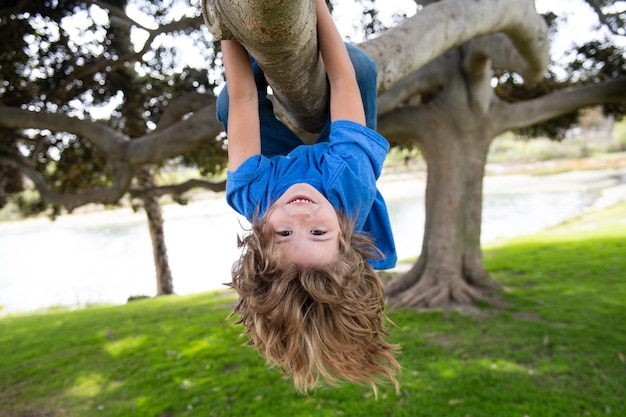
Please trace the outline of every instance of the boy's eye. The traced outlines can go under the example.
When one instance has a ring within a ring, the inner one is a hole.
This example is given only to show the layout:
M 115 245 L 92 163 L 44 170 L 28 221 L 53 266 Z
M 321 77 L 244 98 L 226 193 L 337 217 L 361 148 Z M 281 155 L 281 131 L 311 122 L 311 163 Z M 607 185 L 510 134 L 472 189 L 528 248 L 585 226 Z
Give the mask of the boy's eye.
M 278 231 L 280 232 L 275 232 L 279 235 L 285 237 L 291 235 L 292 232 L 290 231 Z
M 326 233 L 327 232 L 325 232 L 321 230 L 312 230 L 311 233 L 312 234 L 315 236 L 320 236 Z

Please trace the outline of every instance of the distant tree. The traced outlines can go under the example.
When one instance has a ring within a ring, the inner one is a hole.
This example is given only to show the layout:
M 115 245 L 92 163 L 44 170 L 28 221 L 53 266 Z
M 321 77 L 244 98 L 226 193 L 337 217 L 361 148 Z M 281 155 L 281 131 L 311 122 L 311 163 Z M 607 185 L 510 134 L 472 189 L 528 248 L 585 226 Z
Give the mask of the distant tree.
M 108 2 L 71 0 L 27 1 L 3 1 L 0 11 L 0 120 L 0 208 L 12 201 L 25 216 L 44 212 L 54 218 L 64 208 L 68 210 L 90 203 L 114 205 L 127 193 L 145 209 L 152 239 L 157 281 L 157 295 L 173 293 L 173 283 L 167 259 L 162 215 L 158 197 L 167 193 L 184 202 L 183 192 L 193 187 L 202 186 L 212 190 L 223 190 L 223 181 L 195 180 L 165 188 L 156 185 L 154 176 L 163 165 L 199 167 L 205 176 L 221 172 L 225 163 L 225 149 L 217 138 L 221 129 L 212 112 L 214 82 L 208 80 L 215 57 L 213 45 L 207 39 L 198 3 L 178 3 L 178 13 L 168 1 L 114 0 Z M 201 68 L 194 68 L 180 59 L 180 50 L 174 47 L 176 39 L 191 39 L 202 61 Z M 151 16 L 155 28 L 144 26 L 131 16 L 130 6 L 138 10 L 135 15 Z M 24 192 L 32 186 L 38 191 L 38 199 L 26 198 Z M 201 118 L 187 117 L 203 107 L 206 113 Z

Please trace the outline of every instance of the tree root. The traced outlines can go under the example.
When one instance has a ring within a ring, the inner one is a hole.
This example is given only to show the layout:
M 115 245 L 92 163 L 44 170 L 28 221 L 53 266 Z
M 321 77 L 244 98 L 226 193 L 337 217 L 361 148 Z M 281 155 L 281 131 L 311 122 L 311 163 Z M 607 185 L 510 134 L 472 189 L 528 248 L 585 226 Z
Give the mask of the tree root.
M 406 307 L 414 309 L 424 309 L 443 308 L 461 305 L 470 305 L 477 301 L 495 302 L 490 295 L 490 289 L 471 285 L 470 280 L 460 274 L 454 274 L 449 271 L 427 271 L 420 276 L 413 275 L 407 278 L 408 273 L 400 279 L 405 284 L 413 280 L 414 284 L 403 291 L 396 291 L 393 296 L 389 296 L 389 304 L 391 309 Z
M 391 281 L 385 286 L 385 293 L 386 297 L 391 298 L 407 290 L 417 283 L 422 272 L 424 267 L 425 263 L 421 256 L 412 267 L 411 269 L 402 275 L 402 276 Z

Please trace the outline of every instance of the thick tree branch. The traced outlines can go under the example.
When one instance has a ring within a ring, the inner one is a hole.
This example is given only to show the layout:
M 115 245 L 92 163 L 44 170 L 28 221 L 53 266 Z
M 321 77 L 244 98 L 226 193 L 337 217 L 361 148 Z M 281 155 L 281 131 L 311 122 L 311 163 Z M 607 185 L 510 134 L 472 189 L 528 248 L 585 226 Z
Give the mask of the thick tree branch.
M 494 108 L 494 116 L 490 119 L 499 124 L 495 128 L 497 134 L 509 130 L 524 127 L 543 122 L 559 116 L 573 112 L 581 108 L 611 102 L 623 101 L 626 96 L 626 78 L 621 78 L 600 83 L 569 88 L 557 91 L 532 100 L 513 103 L 508 103 L 501 101 L 493 103 L 498 103 Z
M 446 71 L 446 64 L 449 57 L 449 51 L 443 55 L 415 72 L 410 74 L 399 81 L 388 90 L 379 96 L 378 103 L 378 115 L 381 116 L 392 111 L 406 102 L 410 101 L 414 104 L 418 104 L 417 101 L 421 101 L 420 95 L 429 95 L 436 94 L 444 85 L 447 80 Z
M 125 145 L 129 142 L 128 138 L 115 130 L 101 124 L 86 120 L 82 120 L 58 113 L 52 113 L 44 111 L 35 112 L 14 107 L 5 106 L 0 104 L 0 126 L 10 128 L 25 128 L 44 129 L 54 131 L 72 133 L 86 139 L 112 159 L 116 160 L 120 160 L 124 159 L 124 151 Z
M 426 105 L 422 105 L 414 106 L 410 105 L 395 109 L 393 112 L 389 112 L 379 117 L 378 122 L 377 131 L 389 141 L 392 146 L 409 146 L 419 145 L 422 140 L 424 135 L 429 135 L 428 131 L 425 127 L 431 123 L 432 117 L 430 106 Z
M 261 68 L 276 97 L 292 119 L 289 123 L 309 132 L 318 132 L 323 126 L 328 96 L 325 72 L 318 52 L 315 9 L 313 0 L 292 0 L 287 2 L 278 0 L 203 0 L 203 12 L 210 31 L 218 39 L 226 37 L 238 40 L 255 59 Z
M 30 161 L 19 155 L 8 155 L 2 151 L 0 158 L 1 163 L 18 169 L 22 172 L 32 181 L 43 200 L 49 203 L 65 207 L 70 212 L 77 207 L 91 203 L 115 204 L 123 195 L 127 191 L 133 177 L 133 168 L 130 164 L 115 163 L 115 176 L 112 186 L 93 189 L 70 194 L 56 192 L 49 187 L 45 178 L 42 174 L 33 167 Z
M 484 36 L 473 39 L 467 44 L 467 50 L 469 54 L 480 54 L 488 56 L 491 61 L 492 68 L 515 72 L 524 67 L 524 62 L 523 58 L 514 47 L 510 38 L 503 34 L 494 34 L 492 35 Z
M 194 113 L 188 118 L 139 138 L 134 139 L 127 144 L 127 157 L 129 162 L 134 165 L 150 163 L 157 163 L 193 150 L 201 141 L 213 141 L 224 129 L 215 116 L 215 105 L 210 105 Z
M 487 2 L 472 2 L 456 0 L 444 0 L 425 7 L 422 11 L 376 38 L 359 45 L 377 62 L 379 70 L 379 91 L 384 92 L 400 79 L 431 61 L 443 52 L 462 44 L 477 36 L 502 32 L 509 37 L 524 60 L 525 65 L 516 71 L 531 80 L 536 80 L 542 77 L 549 61 L 548 48 L 547 27 L 542 17 L 536 13 L 533 0 L 495 0 Z M 415 39 L 415 43 L 411 42 L 400 42 L 399 39 Z
M 184 118 L 184 116 L 195 112 L 207 106 L 214 106 L 215 102 L 215 97 L 212 95 L 199 93 L 195 91 L 191 91 L 186 93 L 178 95 L 170 100 L 161 117 L 158 124 L 157 130 L 161 130 L 170 126 Z
M 398 81 L 429 63 L 446 51 L 461 45 L 477 36 L 502 32 L 511 40 L 522 59 L 514 61 L 515 71 L 533 81 L 543 76 L 549 60 L 548 49 L 547 27 L 542 17 L 537 14 L 533 0 L 493 0 L 489 1 L 443 0 L 424 7 L 419 13 L 377 37 L 359 45 L 377 64 L 379 71 L 378 85 L 380 94 L 387 91 Z M 291 2 L 256 0 L 203 0 L 205 18 L 210 26 L 219 27 L 213 35 L 232 37 L 239 40 L 260 63 L 270 84 L 288 113 L 294 116 L 295 125 L 308 131 L 320 126 L 322 111 L 327 102 L 324 74 L 318 63 L 315 31 L 311 29 L 316 20 L 311 10 L 312 0 L 300 0 Z
M 399 81 L 379 97 L 378 106 L 379 116 L 392 111 L 397 107 L 409 102 L 413 105 L 419 104 L 421 100 L 420 96 L 432 97 L 438 94 L 446 85 L 449 81 L 451 76 L 449 72 L 451 68 L 457 69 L 458 64 L 451 62 L 458 60 L 459 56 L 456 48 L 446 52 L 417 71 L 410 74 Z M 504 43 L 511 47 L 511 43 L 504 34 L 495 34 L 473 39 L 462 46 L 466 60 L 466 70 L 468 74 L 474 73 L 479 77 L 490 74 L 490 69 L 486 69 L 485 65 L 494 63 L 490 53 L 499 54 L 499 47 L 493 50 L 488 47 L 490 40 L 499 45 Z M 477 67 L 467 66 L 469 64 L 481 64 Z M 507 55 L 513 57 L 520 56 L 515 53 Z M 503 61 L 497 56 L 496 60 Z
M 214 182 L 196 179 L 192 179 L 180 184 L 169 185 L 151 188 L 131 189 L 129 192 L 132 197 L 159 197 L 165 195 L 181 195 L 195 188 L 201 188 L 215 192 L 221 192 L 225 190 L 226 181 Z
M 221 124 L 216 120 L 214 100 L 212 104 L 205 107 L 185 119 L 140 138 L 131 139 L 108 127 L 91 121 L 77 119 L 62 114 L 50 113 L 44 111 L 36 112 L 0 105 L 0 126 L 10 128 L 22 128 L 47 129 L 53 131 L 75 134 L 81 138 L 93 144 L 111 160 L 124 162 L 135 166 L 148 163 L 158 163 L 192 150 L 202 141 L 214 140 L 223 130 Z
M 171 111 L 160 130 L 144 137 L 132 140 L 112 129 L 98 123 L 74 118 L 61 114 L 42 112 L 36 112 L 0 105 L 0 126 L 10 128 L 30 128 L 72 133 L 91 143 L 104 153 L 114 166 L 115 177 L 111 187 L 99 188 L 72 194 L 58 193 L 48 186 L 45 176 L 35 169 L 31 161 L 20 155 L 1 153 L 0 162 L 18 169 L 30 178 L 43 199 L 48 202 L 66 207 L 69 212 L 77 207 L 90 203 L 112 204 L 117 202 L 129 188 L 135 168 L 143 164 L 158 163 L 194 149 L 200 141 L 213 140 L 222 131 L 222 127 L 215 117 L 214 97 L 206 96 L 212 104 L 192 114 L 189 118 L 182 120 L 180 118 L 194 109 L 202 101 L 196 97 L 195 103 L 188 106 L 172 107 L 178 111 Z M 133 194 L 137 196 L 153 195 L 157 196 L 169 193 L 180 194 L 194 187 L 200 187 L 217 192 L 225 190 L 225 184 L 221 182 L 214 183 L 200 180 L 193 180 L 182 184 L 143 190 L 133 190 Z M 170 123 L 177 114 L 180 122 Z

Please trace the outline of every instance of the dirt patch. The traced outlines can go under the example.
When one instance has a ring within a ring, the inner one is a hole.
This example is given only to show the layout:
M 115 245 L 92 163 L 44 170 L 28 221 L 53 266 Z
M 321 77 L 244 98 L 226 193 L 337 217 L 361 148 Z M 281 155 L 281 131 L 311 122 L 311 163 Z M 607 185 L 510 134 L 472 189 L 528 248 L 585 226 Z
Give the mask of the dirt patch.
M 533 321 L 536 322 L 544 322 L 544 321 L 538 313 L 532 312 L 517 312 L 513 314 L 513 317 L 519 320 Z

